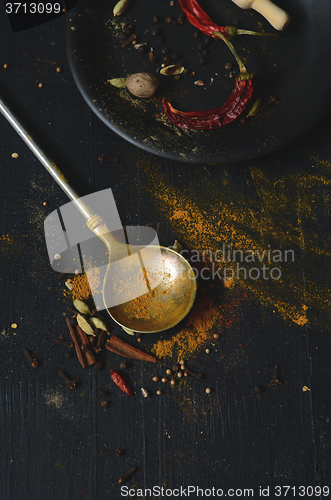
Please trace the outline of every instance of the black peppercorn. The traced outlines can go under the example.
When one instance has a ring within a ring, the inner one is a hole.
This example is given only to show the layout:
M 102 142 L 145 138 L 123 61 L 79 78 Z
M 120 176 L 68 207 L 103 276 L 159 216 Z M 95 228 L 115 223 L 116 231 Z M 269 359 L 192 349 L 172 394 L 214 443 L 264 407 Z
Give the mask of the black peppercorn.
M 201 64 L 206 64 L 206 58 L 204 57 L 200 57 L 199 62 Z
M 123 30 L 120 34 L 120 38 L 124 39 L 125 38 L 128 36 L 126 34 Z
M 208 54 L 208 50 L 206 49 L 204 49 L 201 51 L 203 55 L 207 55 Z
M 102 408 L 103 407 L 107 407 L 108 405 L 108 401 L 107 400 L 103 400 L 101 403 Z
M 100 393 L 101 397 L 106 397 L 107 396 L 107 392 L 103 390 L 101 390 Z
M 72 358 L 73 354 L 71 352 L 67 352 L 65 355 L 67 359 L 68 357 L 68 359 Z
M 228 63 L 225 65 L 225 69 L 227 70 L 231 70 L 233 67 L 234 66 L 230 63 Z
M 157 43 L 161 44 L 163 41 L 163 40 L 161 36 L 158 36 L 156 39 Z
M 160 17 L 156 16 L 153 16 L 153 22 L 156 23 L 160 22 Z
M 199 31 L 195 31 L 194 34 L 194 38 L 199 38 L 201 36 L 201 32 Z
M 172 56 L 172 59 L 175 61 L 180 59 L 180 55 L 178 53 L 174 53 Z
M 200 51 L 204 49 L 204 44 L 198 44 L 198 48 Z
M 175 363 L 172 368 L 172 370 L 176 372 L 180 370 L 180 365 L 177 363 Z
M 120 368 L 122 369 L 126 369 L 128 366 L 128 365 L 126 361 L 124 361 L 120 364 Z
M 139 53 L 145 53 L 147 49 L 148 48 L 144 45 L 141 45 L 138 50 Z
M 169 51 L 169 49 L 167 48 L 163 48 L 162 51 L 163 54 L 167 54 Z
M 166 16 L 166 23 L 171 24 L 172 23 L 172 19 L 169 15 L 167 18 Z
M 152 32 L 153 37 L 154 36 L 158 36 L 159 34 L 159 30 L 156 28 L 154 28 Z
M 212 42 L 212 38 L 210 37 L 206 38 L 205 38 L 204 42 L 206 43 L 204 44 L 210 44 Z
M 177 25 L 178 23 L 177 19 L 172 19 L 172 23 L 173 25 Z
M 175 81 L 176 80 L 180 80 L 181 76 L 178 74 L 174 76 Z

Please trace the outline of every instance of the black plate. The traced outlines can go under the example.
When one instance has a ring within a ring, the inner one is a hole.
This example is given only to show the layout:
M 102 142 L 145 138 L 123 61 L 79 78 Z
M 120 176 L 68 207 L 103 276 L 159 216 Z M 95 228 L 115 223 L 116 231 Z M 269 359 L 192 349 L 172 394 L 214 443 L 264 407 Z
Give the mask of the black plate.
M 230 95 L 235 82 L 224 68 L 226 62 L 233 62 L 237 71 L 233 57 L 223 42 L 216 39 L 206 46 L 208 52 L 206 65 L 199 63 L 199 46 L 207 37 L 194 38 L 195 28 L 186 21 L 183 27 L 165 23 L 166 16 L 176 17 L 181 10 L 177 1 L 172 8 L 167 0 L 144 1 L 130 0 L 130 6 L 123 15 L 115 18 L 111 13 L 116 0 L 81 0 L 74 12 L 70 13 L 67 26 L 68 56 L 72 72 L 79 89 L 92 110 L 114 131 L 137 146 L 156 154 L 183 161 L 208 163 L 229 162 L 254 158 L 272 152 L 296 139 L 316 123 L 331 104 L 330 82 L 331 70 L 329 49 L 331 45 L 331 0 L 276 0 L 279 6 L 286 8 L 293 20 L 282 36 L 266 38 L 239 35 L 233 42 L 239 54 L 244 58 L 248 70 L 258 73 L 260 81 L 259 95 L 264 103 L 274 94 L 278 102 L 244 124 L 237 121 L 221 129 L 210 131 L 185 130 L 177 128 L 169 122 L 163 110 L 161 99 L 165 96 L 177 109 L 186 110 L 208 109 L 222 105 Z M 172 77 L 159 76 L 161 83 L 156 97 L 152 99 L 137 99 L 126 90 L 120 90 L 110 85 L 108 80 L 142 71 L 155 73 L 164 56 L 161 51 L 165 47 L 170 49 L 169 57 L 178 52 L 187 69 L 196 71 L 195 77 L 183 76 L 179 82 Z M 229 0 L 200 0 L 201 5 L 216 23 L 230 26 L 235 19 L 240 21 L 241 28 L 274 32 L 270 25 L 257 12 L 241 10 Z M 157 64 L 150 63 L 148 54 L 141 54 L 131 45 L 123 49 L 120 24 L 125 22 L 133 24 L 138 42 L 144 42 L 153 47 L 158 60 Z M 159 45 L 151 33 L 156 26 L 164 42 Z M 153 25 L 153 15 L 161 16 L 162 22 Z M 207 84 L 201 87 L 193 84 L 195 80 L 202 80 Z

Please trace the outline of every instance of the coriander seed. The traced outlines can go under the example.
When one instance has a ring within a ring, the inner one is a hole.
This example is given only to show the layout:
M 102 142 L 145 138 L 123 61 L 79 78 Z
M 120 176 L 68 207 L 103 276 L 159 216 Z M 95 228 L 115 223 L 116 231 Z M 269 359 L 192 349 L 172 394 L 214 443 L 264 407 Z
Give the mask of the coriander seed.
M 60 67 L 57 67 L 56 70 L 56 72 L 60 73 L 62 71 Z
M 216 339 L 220 338 L 219 337 L 219 334 L 215 334 L 212 336 Z
M 186 363 L 184 362 L 186 361 L 183 360 L 179 361 L 180 366 L 181 365 L 184 365 Z
M 38 86 L 40 88 L 44 87 L 43 86 L 43 83 L 39 83 Z
M 151 379 L 155 382 L 158 382 L 159 381 L 159 377 L 157 376 L 155 376 Z
M 175 385 L 176 383 L 175 379 L 171 379 L 171 383 L 170 381 L 171 385 Z
M 181 378 L 182 376 L 182 372 L 180 371 L 179 370 L 177 374 L 178 378 Z
M 210 349 L 206 349 L 205 351 L 207 355 L 208 354 L 210 353 Z
M 166 372 L 167 375 L 169 375 L 173 372 L 169 369 L 167 369 Z
M 8 69 L 9 67 L 10 66 L 6 63 L 3 65 L 4 69 Z
M 209 394 L 211 393 L 211 389 L 209 388 L 210 387 L 206 388 L 206 393 Z
M 164 383 L 166 383 L 168 381 L 167 378 L 164 377 L 160 380 Z
M 160 390 L 158 390 L 157 393 L 157 395 L 162 395 L 162 391 Z

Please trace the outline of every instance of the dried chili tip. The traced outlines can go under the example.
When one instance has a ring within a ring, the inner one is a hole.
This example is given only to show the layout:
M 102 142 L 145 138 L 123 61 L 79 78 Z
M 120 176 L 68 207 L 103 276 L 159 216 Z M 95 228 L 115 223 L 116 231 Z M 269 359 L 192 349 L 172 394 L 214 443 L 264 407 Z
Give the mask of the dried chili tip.
M 130 396 L 131 396 L 133 392 L 131 388 L 124 377 L 119 371 L 110 369 L 111 380 L 124 392 Z

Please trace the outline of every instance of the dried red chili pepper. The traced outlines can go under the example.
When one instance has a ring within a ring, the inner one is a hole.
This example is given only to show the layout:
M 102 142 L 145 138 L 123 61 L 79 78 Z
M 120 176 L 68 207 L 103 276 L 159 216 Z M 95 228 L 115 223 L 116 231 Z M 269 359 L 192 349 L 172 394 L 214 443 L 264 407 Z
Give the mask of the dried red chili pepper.
M 215 31 L 213 34 L 214 37 L 220 37 L 228 46 L 234 55 L 239 65 L 240 73 L 236 79 L 236 83 L 235 88 L 231 95 L 225 104 L 218 108 L 203 111 L 183 112 L 175 109 L 169 102 L 164 99 L 162 101 L 164 109 L 171 122 L 180 127 L 185 128 L 209 130 L 219 128 L 232 122 L 237 119 L 247 106 L 252 97 L 257 85 L 257 76 L 251 73 L 248 73 L 244 65 L 238 56 L 234 48 L 221 32 Z
M 130 387 L 125 379 L 121 373 L 115 370 L 110 370 L 110 372 L 111 378 L 116 385 L 124 392 L 129 395 L 132 395 L 132 391 Z
M 261 33 L 248 30 L 237 29 L 236 27 L 232 26 L 219 26 L 215 23 L 212 20 L 201 7 L 197 1 L 198 0 L 179 0 L 181 7 L 187 18 L 190 23 L 208 36 L 213 36 L 214 31 L 221 32 L 229 41 L 237 35 L 245 34 L 259 36 L 277 36 L 278 34 Z

